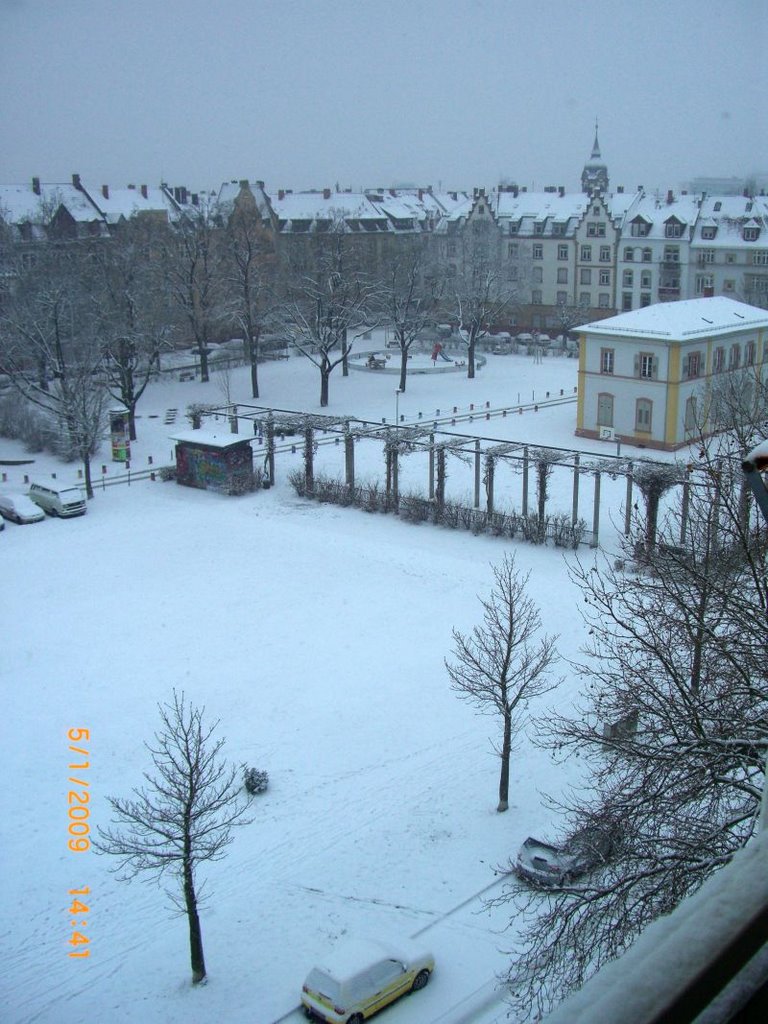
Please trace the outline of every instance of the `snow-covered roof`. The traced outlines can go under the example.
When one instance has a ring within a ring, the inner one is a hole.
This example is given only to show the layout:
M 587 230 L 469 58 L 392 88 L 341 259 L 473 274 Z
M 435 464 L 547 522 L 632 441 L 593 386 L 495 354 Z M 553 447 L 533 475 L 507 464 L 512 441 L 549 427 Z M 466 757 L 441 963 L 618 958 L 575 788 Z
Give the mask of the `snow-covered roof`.
M 666 223 L 673 218 L 685 226 L 694 225 L 699 215 L 699 199 L 694 195 L 672 195 L 670 203 L 664 196 L 644 195 L 635 197 L 634 202 L 626 208 L 624 215 L 624 237 L 629 237 L 631 224 L 639 218 L 651 225 L 645 238 L 666 240 Z M 617 204 L 615 198 L 611 203 L 612 207 Z
M 751 329 L 768 328 L 768 311 L 726 297 L 718 296 L 655 304 L 581 326 L 578 330 L 587 334 L 598 335 L 645 337 L 649 339 L 667 342 L 693 340 L 697 338 L 745 331 Z
M 170 436 L 171 440 L 187 444 L 194 443 L 204 446 L 223 450 L 245 442 L 253 440 L 253 438 L 246 435 L 231 434 L 231 432 L 219 433 L 201 429 L 180 432 Z
M 361 193 L 310 191 L 312 192 L 287 192 L 272 198 L 272 206 L 279 219 L 287 221 L 300 220 L 366 219 L 381 219 L 384 215 L 371 201 L 367 194 Z
M 115 224 L 122 218 L 128 219 L 135 214 L 147 212 L 161 212 L 170 216 L 175 210 L 173 202 L 162 188 L 143 186 L 139 188 L 130 186 L 123 188 L 84 186 L 93 202 L 109 224 Z M 104 195 L 105 188 L 108 193 Z
M 94 206 L 85 193 L 70 183 L 39 183 L 39 192 L 30 184 L 0 185 L 0 216 L 10 223 L 20 223 L 25 222 L 48 223 L 60 206 L 64 206 L 76 222 L 89 222 L 102 219 L 98 209 Z

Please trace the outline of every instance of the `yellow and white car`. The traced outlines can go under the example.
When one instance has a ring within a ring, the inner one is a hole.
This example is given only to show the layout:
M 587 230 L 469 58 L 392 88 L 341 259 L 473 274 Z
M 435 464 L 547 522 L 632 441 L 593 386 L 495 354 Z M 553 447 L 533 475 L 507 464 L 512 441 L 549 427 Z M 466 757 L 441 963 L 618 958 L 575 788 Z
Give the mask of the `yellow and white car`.
M 308 1018 L 332 1024 L 359 1024 L 401 996 L 424 987 L 428 982 L 435 965 L 433 954 L 404 942 L 395 946 L 369 939 L 345 940 L 319 964 L 310 971 L 303 985 L 301 1001 Z

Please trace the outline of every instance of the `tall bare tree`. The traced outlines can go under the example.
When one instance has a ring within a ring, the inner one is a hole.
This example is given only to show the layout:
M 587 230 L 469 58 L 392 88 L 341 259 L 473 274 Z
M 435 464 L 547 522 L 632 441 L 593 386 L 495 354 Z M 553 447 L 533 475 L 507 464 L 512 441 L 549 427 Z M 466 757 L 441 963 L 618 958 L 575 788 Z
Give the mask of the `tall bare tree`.
M 4 338 L 2 362 L 15 387 L 27 401 L 43 410 L 59 438 L 59 451 L 63 456 L 78 458 L 82 463 L 88 497 L 92 497 L 91 460 L 104 434 L 108 399 L 103 377 L 103 359 L 91 300 L 95 288 L 92 250 L 79 242 L 60 245 L 50 244 L 36 254 L 35 262 L 17 270 L 13 293 L 0 311 Z
M 467 635 L 453 629 L 454 652 L 452 660 L 445 663 L 452 686 L 460 698 L 474 705 L 480 713 L 501 717 L 503 738 L 497 749 L 500 759 L 499 799 L 497 810 L 501 812 L 508 810 L 510 761 L 514 738 L 521 729 L 529 701 L 555 688 L 559 681 L 550 678 L 549 671 L 557 659 L 556 636 L 540 635 L 541 623 L 539 610 L 525 590 L 531 573 L 521 575 L 516 568 L 514 557 L 506 554 L 501 564 L 492 567 L 495 584 L 488 598 L 481 600 L 484 620 Z
M 405 393 L 407 380 L 407 362 L 412 345 L 424 328 L 434 324 L 440 296 L 437 271 L 428 261 L 428 252 L 424 239 L 417 237 L 403 244 L 402 249 L 392 254 L 383 276 L 379 292 L 382 309 L 382 322 L 391 329 L 400 355 L 400 368 L 399 389 Z
M 260 212 L 250 187 L 242 188 L 231 211 L 227 211 L 226 240 L 229 267 L 228 278 L 231 315 L 244 337 L 246 357 L 250 368 L 252 397 L 259 398 L 258 368 L 261 332 L 274 304 L 274 290 L 276 262 L 273 236 Z
M 233 828 L 246 824 L 247 801 L 242 795 L 236 767 L 227 765 L 220 755 L 225 740 L 212 738 L 219 722 L 204 724 L 204 710 L 187 702 L 184 695 L 174 691 L 172 702 L 159 706 L 161 729 L 155 736 L 155 745 L 146 744 L 155 772 L 145 773 L 146 787 L 135 789 L 133 798 L 108 797 L 114 817 L 113 825 L 99 829 L 94 847 L 98 852 L 118 857 L 121 877 L 129 880 L 144 873 L 163 878 L 167 873 L 176 877 L 168 891 L 173 905 L 187 916 L 193 984 L 205 980 L 206 971 L 199 911 L 198 868 L 203 862 L 220 860 L 231 841 Z
M 339 222 L 325 237 L 311 268 L 297 272 L 293 279 L 290 298 L 280 306 L 275 315 L 281 330 L 295 348 L 320 370 L 320 406 L 328 406 L 330 375 L 337 366 L 346 362 L 354 341 L 371 328 L 374 315 L 374 285 L 355 263 L 345 237 L 343 222 Z

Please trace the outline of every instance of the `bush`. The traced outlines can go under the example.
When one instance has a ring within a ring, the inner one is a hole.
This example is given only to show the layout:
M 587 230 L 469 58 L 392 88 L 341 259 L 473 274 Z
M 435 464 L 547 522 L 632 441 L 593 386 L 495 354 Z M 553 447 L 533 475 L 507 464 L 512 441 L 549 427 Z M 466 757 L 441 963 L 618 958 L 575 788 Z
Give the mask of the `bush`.
M 173 481 L 177 480 L 177 470 L 176 466 L 167 466 L 159 468 L 158 474 L 162 482 Z
M 262 470 L 258 468 L 249 473 L 238 475 L 232 479 L 228 493 L 233 496 L 238 496 L 250 493 L 258 489 L 262 489 Z
M 247 792 L 251 795 L 257 795 L 267 791 L 269 780 L 268 772 L 243 765 L 244 786 Z

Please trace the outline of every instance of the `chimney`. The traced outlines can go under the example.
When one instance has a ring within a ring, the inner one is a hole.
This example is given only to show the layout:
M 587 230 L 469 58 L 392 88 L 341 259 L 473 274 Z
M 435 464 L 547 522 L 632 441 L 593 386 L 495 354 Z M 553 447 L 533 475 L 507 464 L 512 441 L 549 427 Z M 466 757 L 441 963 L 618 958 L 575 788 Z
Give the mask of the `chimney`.
M 241 179 L 239 182 L 239 186 L 241 190 L 247 189 L 249 187 L 249 183 L 247 179 Z
M 146 184 L 142 184 L 140 188 L 141 194 L 144 199 L 148 199 L 148 188 Z
M 32 190 L 34 194 L 40 196 L 41 194 L 41 190 L 40 181 L 39 177 L 32 177 Z
M 109 199 L 109 186 L 105 184 L 101 186 L 101 188 L 102 194 L 104 199 Z
M 396 190 L 392 188 L 390 188 L 389 191 L 390 196 L 395 197 L 396 197 Z
M 423 201 L 424 190 L 420 188 L 418 190 L 418 197 L 419 201 Z
M 637 192 L 642 193 L 644 192 L 644 186 L 641 184 L 637 186 Z
M 263 180 L 257 180 L 256 183 L 256 187 L 261 190 L 263 191 L 265 186 L 265 184 Z
M 565 188 L 564 186 L 560 186 L 559 185 L 558 190 L 559 197 L 563 198 L 565 195 Z
M 619 194 L 623 194 L 624 192 L 624 186 L 620 184 L 617 188 L 617 193 Z
M 188 192 L 186 186 L 180 186 L 180 202 L 182 205 L 186 205 L 188 201 Z
M 72 173 L 72 184 L 75 189 L 82 190 L 80 175 L 76 173 Z
M 666 202 L 668 206 L 674 202 L 674 195 L 672 189 L 669 189 L 667 193 Z
M 323 191 L 323 198 L 328 201 L 331 197 L 331 189 L 329 188 L 324 188 Z
M 194 192 L 191 196 L 191 202 L 193 206 L 199 206 L 199 194 Z
M 512 185 L 511 188 L 514 198 L 517 198 L 519 194 L 519 190 L 517 185 Z
M 131 190 L 135 190 L 135 184 L 131 183 L 129 183 L 127 187 L 127 188 Z
M 279 188 L 278 193 L 278 200 L 280 201 L 284 200 L 285 196 L 285 190 Z

